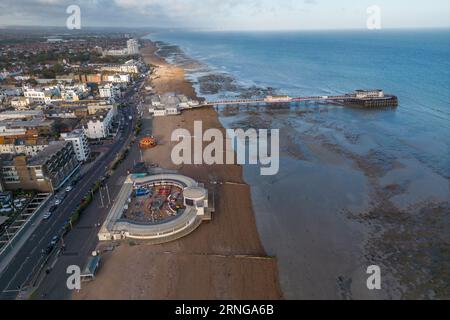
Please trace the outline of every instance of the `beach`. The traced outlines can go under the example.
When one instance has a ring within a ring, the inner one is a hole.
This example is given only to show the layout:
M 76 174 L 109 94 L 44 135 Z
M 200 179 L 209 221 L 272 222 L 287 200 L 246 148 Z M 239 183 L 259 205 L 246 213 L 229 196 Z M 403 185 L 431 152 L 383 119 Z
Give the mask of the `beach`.
M 170 155 L 174 144 L 169 140 L 174 129 L 183 128 L 193 132 L 194 121 L 202 121 L 203 129 L 216 128 L 224 131 L 216 112 L 211 107 L 183 112 L 181 116 L 158 118 L 152 120 L 152 134 L 158 139 L 158 147 L 144 152 L 143 157 L 148 164 L 155 164 L 164 169 L 173 169 L 202 183 L 214 195 L 215 211 L 211 222 L 204 223 L 189 236 L 170 243 L 159 245 L 149 245 L 144 243 L 123 242 L 111 252 L 104 255 L 101 268 L 94 282 L 84 285 L 82 290 L 74 295 L 74 299 L 266 299 L 279 299 L 283 297 L 278 283 L 277 258 L 267 256 L 260 240 L 252 207 L 250 187 L 244 182 L 242 167 L 235 165 L 193 165 L 173 166 Z M 196 98 L 195 90 L 190 82 L 185 79 L 185 74 L 182 68 L 172 65 L 155 55 L 156 47 L 152 42 L 146 40 L 146 45 L 141 51 L 146 62 L 156 67 L 150 83 L 156 93 L 160 94 L 171 92 Z

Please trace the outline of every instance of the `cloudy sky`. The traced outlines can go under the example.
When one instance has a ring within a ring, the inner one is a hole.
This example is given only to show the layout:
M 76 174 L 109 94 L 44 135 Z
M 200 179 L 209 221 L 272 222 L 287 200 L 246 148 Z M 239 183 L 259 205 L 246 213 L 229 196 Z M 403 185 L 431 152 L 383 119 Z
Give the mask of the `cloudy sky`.
M 332 29 L 365 28 L 368 15 L 366 11 L 369 6 L 378 5 L 381 9 L 382 26 L 386 28 L 395 28 L 450 27 L 450 0 L 276 0 L 0 0 L 0 25 L 31 25 L 64 26 L 67 18 L 66 9 L 69 5 L 78 5 L 81 9 L 81 18 L 82 26 L 150 27 L 198 28 L 220 30 L 265 30 L 300 29 Z

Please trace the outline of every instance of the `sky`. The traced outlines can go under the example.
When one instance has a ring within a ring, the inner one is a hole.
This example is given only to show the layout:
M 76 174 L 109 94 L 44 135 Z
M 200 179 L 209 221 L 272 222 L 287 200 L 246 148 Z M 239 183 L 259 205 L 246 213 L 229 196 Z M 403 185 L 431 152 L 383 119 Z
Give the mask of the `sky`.
M 141 27 L 184 28 L 216 30 L 300 30 L 323 29 L 358 29 L 365 28 L 368 17 L 367 8 L 376 5 L 381 9 L 381 28 L 419 28 L 450 27 L 450 0 L 275 0 L 0 0 L 0 26 L 15 25 L 65 26 L 68 15 L 65 9 L 70 5 L 78 5 L 81 10 L 81 27 L 99 27 L 103 26 L 124 27 Z

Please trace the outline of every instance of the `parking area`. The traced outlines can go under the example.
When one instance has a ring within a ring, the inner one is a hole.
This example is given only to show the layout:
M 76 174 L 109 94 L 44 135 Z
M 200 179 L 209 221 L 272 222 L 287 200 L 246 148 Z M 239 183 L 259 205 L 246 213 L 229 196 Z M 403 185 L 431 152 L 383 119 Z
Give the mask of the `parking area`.
M 45 201 L 50 197 L 50 193 L 37 193 L 31 200 L 27 200 L 23 208 L 17 216 L 7 219 L 11 221 L 5 221 L 2 227 L 2 232 L 0 236 L 0 253 L 10 243 L 21 230 L 34 216 Z

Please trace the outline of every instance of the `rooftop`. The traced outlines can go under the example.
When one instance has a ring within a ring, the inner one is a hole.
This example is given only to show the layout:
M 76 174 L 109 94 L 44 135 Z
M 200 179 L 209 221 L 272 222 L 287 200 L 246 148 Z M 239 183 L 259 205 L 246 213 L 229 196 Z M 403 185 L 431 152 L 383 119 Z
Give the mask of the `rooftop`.
M 13 110 L 15 111 L 9 110 L 11 111 L 6 111 L 0 112 L 0 115 L 3 116 L 24 115 L 22 116 L 40 116 L 44 113 L 40 110 L 25 110 L 19 111 Z M 15 99 L 26 98 L 24 97 L 18 97 Z
M 45 162 L 49 160 L 53 155 L 63 149 L 69 142 L 63 141 L 55 141 L 50 143 L 48 147 L 47 147 L 43 150 L 36 156 L 30 159 L 29 164 L 31 166 L 36 166 L 45 164 Z
M 80 129 L 76 129 L 76 130 L 71 131 L 73 132 L 65 133 L 61 134 L 61 137 L 66 138 L 78 138 L 84 134 L 84 130 Z
M 33 120 L 21 121 L 16 121 L 8 120 L 0 121 L 0 126 L 10 127 L 14 128 L 29 127 L 51 126 L 54 122 L 53 120 L 39 119 L 31 119 Z

